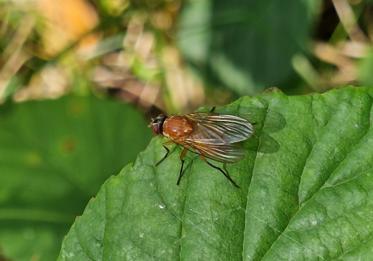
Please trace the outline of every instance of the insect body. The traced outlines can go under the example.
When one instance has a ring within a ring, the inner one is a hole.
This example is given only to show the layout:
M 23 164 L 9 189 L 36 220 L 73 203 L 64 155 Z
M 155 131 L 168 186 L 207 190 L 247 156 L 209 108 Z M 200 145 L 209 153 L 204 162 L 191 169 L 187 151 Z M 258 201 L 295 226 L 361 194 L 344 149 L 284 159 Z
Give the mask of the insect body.
M 212 167 L 218 170 L 231 181 L 234 186 L 239 187 L 230 177 L 225 167 L 225 163 L 232 163 L 241 159 L 244 155 L 244 151 L 239 143 L 249 138 L 253 132 L 253 127 L 247 120 L 237 116 L 231 115 L 221 115 L 210 112 L 211 113 L 195 113 L 178 116 L 166 116 L 161 114 L 151 121 L 151 125 L 153 132 L 158 135 L 162 135 L 168 138 L 172 142 L 181 145 L 183 148 L 180 157 L 182 164 L 177 183 L 178 185 L 183 174 L 184 158 L 186 154 L 187 150 L 189 150 L 200 155 L 203 160 Z M 224 163 L 224 170 L 212 164 L 206 158 L 215 160 Z M 165 145 L 164 147 L 168 153 L 155 165 L 158 165 L 168 156 L 169 150 Z

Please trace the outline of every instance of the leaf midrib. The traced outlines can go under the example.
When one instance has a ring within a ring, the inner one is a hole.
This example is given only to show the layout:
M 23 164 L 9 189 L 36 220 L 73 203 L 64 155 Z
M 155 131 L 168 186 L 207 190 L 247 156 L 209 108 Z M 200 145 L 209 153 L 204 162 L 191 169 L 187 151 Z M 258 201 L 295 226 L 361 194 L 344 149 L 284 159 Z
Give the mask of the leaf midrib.
M 253 177 L 254 175 L 254 171 L 257 159 L 258 151 L 261 145 L 261 135 L 257 138 L 259 139 L 258 142 L 257 148 L 255 151 L 255 156 L 253 164 L 251 171 L 251 176 L 246 195 L 246 205 L 244 213 L 244 222 L 243 233 L 242 248 L 241 253 L 242 260 L 245 260 L 245 254 L 244 256 L 246 241 L 246 219 L 247 211 L 248 197 L 250 190 L 252 182 Z M 265 109 L 265 113 L 263 119 L 263 124 L 261 130 L 260 128 L 260 133 L 263 131 L 267 117 L 270 105 L 268 104 Z

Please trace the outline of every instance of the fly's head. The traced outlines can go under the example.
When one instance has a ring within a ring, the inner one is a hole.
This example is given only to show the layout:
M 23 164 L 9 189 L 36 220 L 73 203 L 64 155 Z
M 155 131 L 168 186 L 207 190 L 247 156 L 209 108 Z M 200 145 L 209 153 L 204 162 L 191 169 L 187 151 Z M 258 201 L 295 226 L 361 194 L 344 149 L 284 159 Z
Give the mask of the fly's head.
M 166 115 L 162 114 L 161 114 L 156 117 L 152 119 L 150 124 L 149 127 L 151 127 L 154 134 L 159 135 L 161 135 L 163 131 L 163 124 L 167 117 Z

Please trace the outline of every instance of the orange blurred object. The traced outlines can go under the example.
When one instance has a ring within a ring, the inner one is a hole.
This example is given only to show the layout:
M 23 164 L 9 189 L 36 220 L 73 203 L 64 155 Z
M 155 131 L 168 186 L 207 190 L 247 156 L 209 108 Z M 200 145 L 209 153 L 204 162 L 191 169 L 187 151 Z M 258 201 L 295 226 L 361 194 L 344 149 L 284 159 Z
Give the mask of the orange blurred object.
M 43 41 L 43 49 L 44 55 L 49 56 L 56 54 L 69 44 L 77 40 L 96 26 L 98 22 L 98 17 L 93 7 L 85 0 L 37 0 L 38 5 L 38 9 L 45 20 L 45 30 L 42 35 Z M 88 47 L 97 42 L 97 36 L 91 35 L 83 38 L 79 47 Z

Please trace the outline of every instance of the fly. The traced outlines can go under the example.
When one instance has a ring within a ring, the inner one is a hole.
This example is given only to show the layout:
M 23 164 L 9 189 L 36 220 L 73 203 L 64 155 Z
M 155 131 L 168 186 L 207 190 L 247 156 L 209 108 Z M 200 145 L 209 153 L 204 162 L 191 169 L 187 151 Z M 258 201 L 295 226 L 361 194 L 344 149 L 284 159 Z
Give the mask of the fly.
M 239 187 L 230 176 L 224 164 L 237 162 L 244 157 L 245 153 L 244 149 L 240 146 L 240 142 L 247 140 L 253 133 L 253 125 L 247 120 L 237 116 L 225 114 L 220 114 L 214 113 L 215 106 L 209 113 L 194 113 L 183 115 L 168 116 L 161 114 L 152 120 L 150 126 L 155 134 L 164 136 L 170 140 L 167 143 L 171 142 L 182 146 L 183 150 L 180 154 L 181 166 L 177 183 L 178 186 L 183 175 L 184 159 L 188 150 L 200 155 L 201 159 L 205 161 L 210 166 L 220 171 L 235 187 Z M 166 159 L 170 151 L 163 143 L 166 153 L 162 159 L 155 164 L 157 166 Z M 211 159 L 223 163 L 223 169 L 211 163 L 206 159 Z

